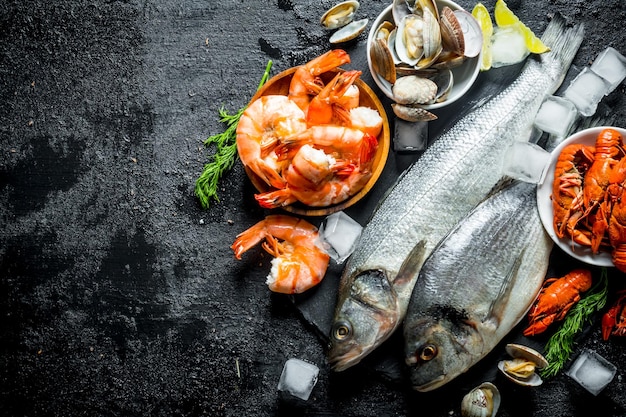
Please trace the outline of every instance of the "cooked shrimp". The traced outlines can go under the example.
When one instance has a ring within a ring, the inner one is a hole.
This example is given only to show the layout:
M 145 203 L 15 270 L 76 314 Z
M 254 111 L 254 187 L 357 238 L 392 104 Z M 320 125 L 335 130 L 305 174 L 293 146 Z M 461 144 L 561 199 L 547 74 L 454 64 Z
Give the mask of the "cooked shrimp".
M 333 123 L 344 124 L 349 121 L 349 109 L 345 109 L 341 104 L 345 103 L 344 96 L 357 78 L 363 73 L 357 70 L 350 70 L 352 71 L 339 72 L 310 102 L 306 113 L 306 117 L 308 126 L 323 125 Z
M 367 167 L 361 168 L 353 164 L 349 164 L 344 166 L 341 171 L 329 179 L 320 183 L 317 187 L 309 188 L 297 188 L 288 184 L 285 188 L 255 195 L 255 197 L 262 207 L 270 209 L 288 205 L 298 201 L 306 205 L 313 207 L 327 206 L 340 203 L 344 201 L 359 191 L 367 182 L 371 176 L 371 170 Z
M 314 148 L 307 144 L 300 147 L 283 175 L 288 185 L 281 189 L 255 195 L 255 197 L 261 206 L 265 208 L 277 208 L 298 201 L 310 206 L 323 206 L 331 204 L 336 204 L 347 199 L 356 192 L 369 180 L 371 173 L 367 165 L 361 168 L 344 160 L 338 160 L 321 150 Z
M 359 165 L 363 164 L 371 160 L 375 153 L 378 143 L 376 137 L 369 134 L 358 129 L 342 126 L 330 125 L 323 125 L 319 126 L 313 126 L 302 132 L 283 139 L 282 143 L 276 148 L 276 152 L 280 159 L 293 158 L 293 154 L 302 145 L 309 144 L 318 149 L 322 149 L 328 154 L 335 156 L 339 159 L 344 159 Z
M 274 150 L 283 138 L 302 132 L 306 129 L 305 114 L 297 105 L 286 96 L 280 95 L 267 95 L 256 100 L 245 110 L 238 123 L 236 140 L 238 152 L 242 163 L 250 169 L 269 185 L 279 188 L 285 185 L 280 173 L 288 163 L 284 161 L 279 161 Z
M 346 51 L 339 49 L 335 49 L 313 59 L 307 63 L 298 67 L 295 72 L 290 83 L 288 97 L 292 100 L 304 111 L 307 109 L 312 96 L 317 95 L 323 87 L 323 82 L 318 78 L 321 74 L 337 68 L 341 65 L 350 63 L 350 57 Z
M 237 259 L 241 259 L 242 254 L 263 240 L 262 248 L 274 257 L 271 270 L 266 282 L 271 291 L 288 294 L 301 293 L 313 287 L 323 279 L 329 263 L 329 255 L 315 245 L 319 237 L 317 228 L 303 219 L 285 215 L 270 215 L 245 231 L 239 234 L 231 247 Z
M 383 126 L 383 119 L 378 111 L 369 107 L 362 106 L 351 109 L 350 111 L 350 126 L 359 129 L 377 138 Z

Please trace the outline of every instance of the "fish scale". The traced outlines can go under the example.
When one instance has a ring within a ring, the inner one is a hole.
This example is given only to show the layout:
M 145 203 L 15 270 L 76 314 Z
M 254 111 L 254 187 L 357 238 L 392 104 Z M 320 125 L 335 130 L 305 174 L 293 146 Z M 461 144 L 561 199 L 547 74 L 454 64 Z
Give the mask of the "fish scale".
M 484 199 L 501 178 L 501 162 L 508 147 L 516 140 L 525 141 L 529 139 L 534 118 L 545 96 L 554 93 L 561 83 L 582 40 L 583 30 L 581 25 L 566 30 L 563 17 L 555 16 L 544 33 L 543 40 L 553 51 L 528 61 L 519 77 L 508 87 L 495 97 L 465 116 L 435 140 L 417 161 L 408 168 L 381 202 L 364 228 L 360 239 L 342 274 L 335 315 L 330 337 L 331 343 L 328 358 L 334 370 L 340 371 L 357 363 L 390 336 L 404 318 L 409 300 L 422 263 L 441 239 L 473 208 Z M 351 289 L 369 274 L 387 279 L 395 303 L 387 303 L 382 307 L 374 301 L 370 309 L 359 300 L 360 305 L 356 308 Z M 379 316 L 381 308 L 385 309 L 386 321 L 376 321 L 371 316 L 373 311 Z

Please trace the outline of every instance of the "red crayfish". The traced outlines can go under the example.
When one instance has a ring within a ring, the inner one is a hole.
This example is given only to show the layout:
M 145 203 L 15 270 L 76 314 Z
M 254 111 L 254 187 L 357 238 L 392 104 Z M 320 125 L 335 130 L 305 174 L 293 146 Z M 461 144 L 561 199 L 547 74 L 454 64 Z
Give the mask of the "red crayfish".
M 555 169 L 552 197 L 554 216 L 554 228 L 558 237 L 562 238 L 567 235 L 575 243 L 590 247 L 592 253 L 596 253 L 602 248 L 611 251 L 614 264 L 620 270 L 626 272 L 626 198 L 623 198 L 623 191 L 626 186 L 626 161 L 622 134 L 615 129 L 605 128 L 597 136 L 595 146 L 586 146 L 579 144 L 573 144 L 565 147 L 559 156 Z
M 580 300 L 580 294 L 586 291 L 591 287 L 592 281 L 592 275 L 590 271 L 586 269 L 576 269 L 559 278 L 551 278 L 546 280 L 543 287 L 528 314 L 529 320 L 529 324 L 523 333 L 526 337 L 542 333 L 555 321 L 563 320 L 565 316 L 572 306 Z
M 616 302 L 604 315 L 602 319 L 602 336 L 605 341 L 612 335 L 615 336 L 626 336 L 626 290 L 624 290 L 619 292 L 620 296 Z

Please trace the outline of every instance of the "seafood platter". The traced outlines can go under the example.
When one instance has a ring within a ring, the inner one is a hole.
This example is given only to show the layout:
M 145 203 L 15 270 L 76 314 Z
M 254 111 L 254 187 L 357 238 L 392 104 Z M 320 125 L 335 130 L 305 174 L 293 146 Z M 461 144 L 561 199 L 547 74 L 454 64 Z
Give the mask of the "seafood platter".
M 370 87 L 360 79 L 360 71 L 345 71 L 336 65 L 338 61 L 317 76 L 316 82 L 328 88 L 320 90 L 320 98 L 327 90 L 332 108 L 339 107 L 332 104 L 336 98 L 330 88 L 349 90 L 354 91 L 358 102 L 352 106 L 363 114 L 359 119 L 365 124 L 375 121 L 375 126 L 362 126 L 362 130 L 326 123 L 336 116 L 322 117 L 323 121 L 307 121 L 304 126 L 307 132 L 318 132 L 326 137 L 337 136 L 347 149 L 338 150 L 334 144 L 315 143 L 317 138 L 306 138 L 301 141 L 314 144 L 318 147 L 331 149 L 335 160 L 330 156 L 322 156 L 330 160 L 322 162 L 331 165 L 330 169 L 340 164 L 340 160 L 344 162 L 340 174 L 328 176 L 314 185 L 319 192 L 311 193 L 277 203 L 273 196 L 285 189 L 280 185 L 263 179 L 258 170 L 254 169 L 253 164 L 246 164 L 245 156 L 241 158 L 247 175 L 258 192 L 257 199 L 264 208 L 281 208 L 293 214 L 311 216 L 322 216 L 343 210 L 353 205 L 364 197 L 372 188 L 383 171 L 390 148 L 390 133 L 388 120 L 383 105 Z M 290 97 L 290 90 L 296 82 L 293 77 L 298 77 L 298 70 L 302 66 L 288 69 L 271 78 L 259 89 L 250 102 L 250 106 L 262 99 L 278 97 Z M 355 163 L 351 160 L 345 166 L 346 154 L 360 153 L 361 141 L 370 137 L 370 150 L 365 163 L 361 160 L 361 164 L 354 169 Z M 335 49 L 319 58 L 323 59 L 331 54 L 341 55 L 346 64 L 350 59 L 343 50 Z M 290 161 L 293 167 L 298 159 L 297 153 Z M 287 155 L 305 146 L 297 148 L 294 143 L 293 149 L 287 151 Z M 331 114 L 330 106 L 324 105 L 320 113 L 328 110 Z M 357 142 L 352 141 L 347 137 L 352 134 L 356 135 Z M 280 170 L 287 173 L 288 167 Z M 332 195 L 331 199 L 321 198 L 327 196 Z M 243 154 L 239 146 L 240 157 Z M 357 123 L 352 121 L 352 128 Z M 312 110 L 306 114 L 313 114 Z M 355 114 L 356 109 L 350 113 Z
M 435 116 L 429 110 L 439 109 L 453 103 L 466 94 L 476 80 L 480 70 L 480 54 L 483 42 L 481 30 L 473 16 L 451 0 L 423 0 L 412 2 L 397 0 L 383 10 L 373 23 L 367 38 L 367 57 L 369 69 L 374 81 L 383 93 L 394 102 L 392 108 L 396 116 L 408 121 L 432 120 Z M 413 36 L 421 32 L 421 36 Z M 418 38 L 417 42 L 412 40 Z
M 594 149 L 603 148 L 597 141 L 605 139 L 619 141 L 612 147 L 617 151 L 611 158 L 607 159 L 607 163 L 617 162 L 619 155 L 617 148 L 623 147 L 623 139 L 626 135 L 626 129 L 615 127 L 600 126 L 587 129 L 578 132 L 563 140 L 552 152 L 544 181 L 537 188 L 537 198 L 540 217 L 547 233 L 564 252 L 577 259 L 592 265 L 609 267 L 614 266 L 611 249 L 611 243 L 606 243 L 606 237 L 600 236 L 597 241 L 598 247 L 594 248 L 591 244 L 590 216 L 583 216 L 582 207 L 578 209 L 582 217 L 579 221 L 576 217 L 575 209 L 571 207 L 571 213 L 567 214 L 576 224 L 570 222 L 570 228 L 559 205 L 564 201 L 559 188 L 563 186 L 563 181 L 559 179 L 565 175 L 571 177 L 575 173 L 580 176 L 578 189 L 573 191 L 582 195 L 585 182 L 584 177 L 586 173 L 590 172 L 595 153 L 595 160 L 601 160 Z M 608 137 L 607 132 L 615 132 L 612 136 Z M 599 203 L 598 207 L 607 207 Z M 608 222 L 607 228 L 604 232 L 608 233 Z

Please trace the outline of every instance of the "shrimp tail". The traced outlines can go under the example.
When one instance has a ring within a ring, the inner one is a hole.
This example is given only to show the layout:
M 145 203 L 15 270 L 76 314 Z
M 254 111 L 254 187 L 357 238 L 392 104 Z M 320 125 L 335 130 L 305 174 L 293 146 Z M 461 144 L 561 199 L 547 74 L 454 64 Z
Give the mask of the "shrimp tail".
M 265 222 L 266 221 L 262 220 L 248 229 L 238 234 L 236 239 L 232 245 L 231 244 L 231 248 L 234 252 L 234 255 L 236 259 L 240 260 L 242 254 L 259 243 L 266 237 L 265 226 Z
M 375 155 L 378 143 L 377 138 L 372 135 L 368 133 L 364 133 L 364 139 L 362 142 L 359 155 L 360 161 L 362 163 L 366 163 L 370 161 Z
M 259 194 L 255 194 L 255 198 L 258 202 L 261 207 L 270 209 L 275 208 L 283 207 L 296 202 L 297 200 L 292 194 L 288 187 L 284 187 L 284 188 Z
M 255 172 L 258 173 L 262 180 L 269 185 L 275 188 L 283 188 L 287 185 L 284 180 L 278 173 L 278 172 L 262 160 L 258 160 L 256 164 L 256 168 Z

